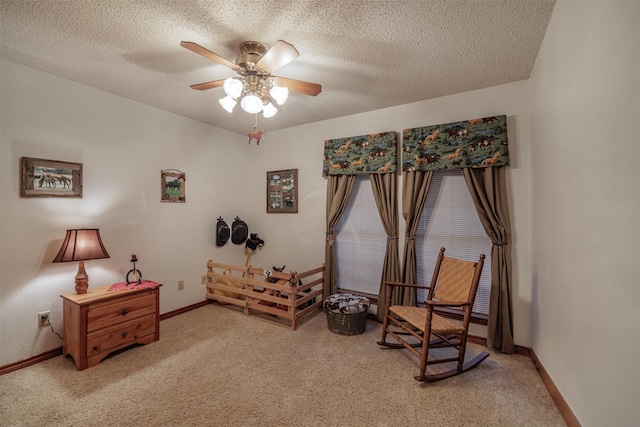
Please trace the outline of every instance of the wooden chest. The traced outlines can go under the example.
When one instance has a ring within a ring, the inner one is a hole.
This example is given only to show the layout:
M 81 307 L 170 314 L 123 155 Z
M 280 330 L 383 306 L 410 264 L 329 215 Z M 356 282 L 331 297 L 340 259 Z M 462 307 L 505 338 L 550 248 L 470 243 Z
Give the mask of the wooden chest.
M 159 340 L 159 287 L 152 289 L 135 289 L 108 291 L 109 286 L 90 288 L 86 294 L 69 293 L 61 295 L 63 300 L 64 333 L 63 356 L 71 355 L 79 371 L 96 365 L 114 351 L 136 344 L 147 344 Z

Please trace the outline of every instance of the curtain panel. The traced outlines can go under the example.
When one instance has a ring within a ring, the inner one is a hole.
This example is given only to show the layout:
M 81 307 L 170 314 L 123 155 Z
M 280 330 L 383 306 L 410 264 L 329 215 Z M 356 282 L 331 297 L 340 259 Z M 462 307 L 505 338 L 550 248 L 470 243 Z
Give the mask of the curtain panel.
M 416 245 L 415 238 L 430 186 L 433 175 L 433 171 L 410 171 L 403 174 L 402 212 L 406 225 L 405 232 L 403 268 L 402 273 L 402 279 L 403 283 L 417 284 L 417 264 Z M 396 292 L 392 303 L 395 305 L 416 305 L 417 299 L 417 293 L 415 289 L 411 289 L 397 288 L 397 291 L 402 290 L 402 292 Z
M 326 231 L 325 254 L 325 263 L 324 298 L 337 292 L 337 288 L 336 281 L 337 277 L 336 273 L 334 241 L 334 230 L 346 208 L 352 192 L 355 181 L 355 176 L 351 175 L 336 175 L 328 177 L 327 182 L 326 209 Z
M 385 281 L 400 281 L 400 269 L 398 251 L 399 247 L 398 242 L 398 228 L 399 224 L 398 215 L 397 184 L 397 179 L 396 174 L 389 173 L 387 174 L 371 174 L 369 175 L 373 193 L 379 215 L 385 231 L 387 235 L 387 241 L 378 295 L 377 314 L 378 319 L 382 321 L 384 311 L 386 307 L 386 295 L 387 291 Z
M 509 155 L 506 122 L 506 115 L 503 115 L 408 129 L 403 130 L 402 153 L 402 171 L 418 171 L 488 167 L 509 165 Z
M 480 169 L 462 169 L 463 174 L 480 220 L 486 233 L 492 241 L 491 286 L 487 341 L 488 346 L 500 349 L 504 353 L 514 353 L 513 330 L 513 316 L 511 296 L 512 287 L 511 234 L 510 219 L 507 199 L 505 167 L 491 167 Z
M 354 175 L 376 173 L 395 173 L 397 169 L 397 131 L 328 140 L 324 141 L 324 153 L 323 176 L 342 175 Z

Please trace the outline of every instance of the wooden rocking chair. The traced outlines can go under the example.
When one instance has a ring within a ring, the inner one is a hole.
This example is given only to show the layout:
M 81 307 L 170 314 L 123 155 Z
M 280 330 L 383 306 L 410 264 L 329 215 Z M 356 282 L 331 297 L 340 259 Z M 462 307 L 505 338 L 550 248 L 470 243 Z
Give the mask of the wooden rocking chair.
M 414 378 L 419 381 L 438 381 L 458 374 L 473 368 L 488 357 L 488 353 L 482 352 L 465 363 L 465 350 L 471 313 L 484 262 L 485 255 L 481 254 L 477 262 L 465 261 L 444 256 L 445 248 L 441 248 L 434 271 L 430 287 L 394 282 L 386 282 L 387 290 L 386 307 L 382 330 L 382 339 L 377 344 L 392 348 L 406 348 L 420 358 L 420 373 Z M 424 307 L 391 305 L 393 290 L 398 287 L 428 289 L 428 295 Z M 464 316 L 461 324 L 454 323 L 435 313 L 433 308 L 450 307 L 462 309 Z M 432 348 L 453 347 L 458 351 L 457 357 L 429 359 L 429 352 Z M 447 362 L 457 362 L 457 367 L 451 370 L 430 375 L 426 374 L 427 365 Z M 410 343 L 399 335 L 411 336 L 417 339 L 419 343 Z M 405 332 L 403 333 L 395 332 L 389 328 L 391 323 Z M 398 343 L 386 342 L 387 335 L 392 336 Z M 435 338 L 431 339 L 432 334 Z

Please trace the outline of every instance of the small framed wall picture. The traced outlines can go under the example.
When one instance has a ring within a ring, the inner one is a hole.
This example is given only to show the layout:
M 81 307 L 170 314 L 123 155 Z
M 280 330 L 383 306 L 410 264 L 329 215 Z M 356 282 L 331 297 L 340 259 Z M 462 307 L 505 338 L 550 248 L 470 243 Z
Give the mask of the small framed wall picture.
M 71 198 L 83 198 L 83 183 L 82 179 L 83 167 L 82 163 L 76 163 L 63 161 L 42 159 L 26 157 L 21 157 L 20 194 L 21 197 L 48 197 Z
M 185 173 L 173 169 L 171 170 L 165 170 L 161 171 L 161 202 L 176 203 L 186 203 L 185 192 L 186 177 Z
M 267 172 L 267 213 L 298 213 L 298 169 L 283 170 Z

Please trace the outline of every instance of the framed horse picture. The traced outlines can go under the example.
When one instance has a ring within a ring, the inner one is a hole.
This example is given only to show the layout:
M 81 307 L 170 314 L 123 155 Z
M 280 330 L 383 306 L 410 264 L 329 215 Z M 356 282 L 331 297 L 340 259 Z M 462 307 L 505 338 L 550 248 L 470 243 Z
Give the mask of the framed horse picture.
M 286 170 L 267 172 L 267 213 L 298 213 L 298 169 L 292 169 Z
M 48 197 L 79 198 L 83 198 L 83 184 L 82 177 L 83 167 L 82 163 L 76 163 L 54 160 L 41 159 L 26 157 L 21 157 L 20 194 L 21 197 Z
M 185 192 L 186 176 L 184 172 L 173 169 L 171 170 L 165 170 L 161 171 L 161 202 L 178 203 L 186 203 Z

